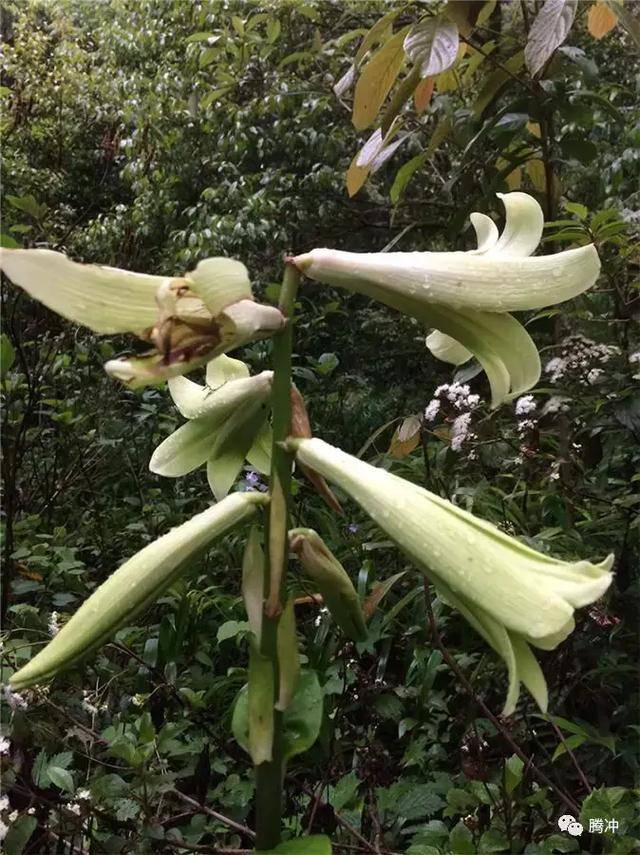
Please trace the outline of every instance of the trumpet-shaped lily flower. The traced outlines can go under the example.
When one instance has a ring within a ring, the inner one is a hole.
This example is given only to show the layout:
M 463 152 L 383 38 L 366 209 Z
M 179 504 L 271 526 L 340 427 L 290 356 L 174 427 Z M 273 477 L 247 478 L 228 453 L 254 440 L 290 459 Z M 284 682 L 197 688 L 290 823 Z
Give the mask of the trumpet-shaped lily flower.
M 209 483 L 217 500 L 225 497 L 237 477 L 246 458 L 262 473 L 268 472 L 270 460 L 270 428 L 267 423 L 268 405 L 272 389 L 273 373 L 269 370 L 250 378 L 248 368 L 243 362 L 221 355 L 207 365 L 206 385 L 202 386 L 184 377 L 173 377 L 168 380 L 169 391 L 179 411 L 188 421 L 160 444 L 152 455 L 149 466 L 151 472 L 168 477 L 176 477 L 186 474 L 206 462 Z
M 219 355 L 259 338 L 270 336 L 284 325 L 285 319 L 277 308 L 254 302 L 246 267 L 236 259 L 212 258 L 201 261 L 193 271 L 177 278 L 136 273 L 116 268 L 75 263 L 61 253 L 43 249 L 1 249 L 0 268 L 12 282 L 54 311 L 68 319 L 102 334 L 131 332 L 154 347 L 141 357 L 115 359 L 106 363 L 105 370 L 131 388 L 158 383 L 169 377 L 182 375 Z
M 312 467 L 351 496 L 398 545 L 416 567 L 431 578 L 439 592 L 458 610 L 506 662 L 509 674 L 509 686 L 504 714 L 514 712 L 521 681 L 544 712 L 547 706 L 547 689 L 543 674 L 528 645 L 546 650 L 553 649 L 574 630 L 574 609 L 592 603 L 605 592 L 611 581 L 612 555 L 595 565 L 585 560 L 572 562 L 555 559 L 534 550 L 485 521 L 414 484 L 360 460 L 318 439 L 291 439 L 288 444 L 301 462 Z
M 294 259 L 295 264 L 307 276 L 318 281 L 364 294 L 415 318 L 446 335 L 476 357 L 486 371 L 491 387 L 494 406 L 531 388 L 540 377 L 540 362 L 536 347 L 523 327 L 508 312 L 541 308 L 569 300 L 595 284 L 600 268 L 599 256 L 592 244 L 551 255 L 530 257 L 538 245 L 543 231 L 543 214 L 537 201 L 525 193 L 515 192 L 500 195 L 506 210 L 506 223 L 502 236 L 489 216 L 478 213 L 470 215 L 478 240 L 478 249 L 466 252 L 415 252 L 355 253 L 325 249 L 315 249 Z M 441 338 L 436 344 L 435 356 L 444 348 Z M 456 363 L 466 351 L 458 349 L 454 359 Z
M 116 570 L 82 605 L 45 648 L 10 678 L 11 686 L 16 689 L 28 687 L 43 682 L 80 661 L 90 652 L 106 642 L 123 626 L 157 599 L 193 561 L 201 553 L 218 537 L 255 513 L 258 507 L 268 503 L 268 496 L 254 493 L 236 493 L 198 514 L 145 547 Z

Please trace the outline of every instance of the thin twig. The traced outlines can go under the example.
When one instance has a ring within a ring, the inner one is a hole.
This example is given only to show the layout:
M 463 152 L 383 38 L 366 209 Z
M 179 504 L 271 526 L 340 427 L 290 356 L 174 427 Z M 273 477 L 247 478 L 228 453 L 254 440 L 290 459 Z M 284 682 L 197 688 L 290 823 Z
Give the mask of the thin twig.
M 590 786 L 585 774 L 577 760 L 577 759 L 573 751 L 566 741 L 562 732 L 551 718 L 552 717 L 548 717 L 548 720 L 552 726 L 556 734 L 561 741 L 566 751 L 570 757 L 577 772 L 586 790 L 589 794 L 593 791 Z
M 432 641 L 440 651 L 446 663 L 456 675 L 465 691 L 472 697 L 487 718 L 501 734 L 514 753 L 527 765 L 538 779 L 546 786 L 553 790 L 558 797 L 571 811 L 575 815 L 579 815 L 579 806 L 572 798 L 557 787 L 533 762 L 531 758 L 526 755 L 514 740 L 509 731 L 476 693 L 458 664 L 445 646 L 437 626 L 437 622 L 433 611 L 430 594 L 429 583 L 425 576 L 424 582 L 425 602 L 430 627 Z
M 333 808 L 333 813 L 336 820 L 341 827 L 357 840 L 370 852 L 377 853 L 377 848 L 367 840 L 336 811 Z M 309 796 L 314 797 L 314 792 L 305 785 L 298 781 L 297 783 L 300 788 L 306 792 Z M 318 796 L 317 799 L 319 807 L 326 807 L 327 803 Z
M 198 802 L 176 789 L 169 791 L 198 812 L 204 813 L 216 819 L 231 828 L 255 840 L 255 834 L 251 829 L 212 809 L 205 805 Z

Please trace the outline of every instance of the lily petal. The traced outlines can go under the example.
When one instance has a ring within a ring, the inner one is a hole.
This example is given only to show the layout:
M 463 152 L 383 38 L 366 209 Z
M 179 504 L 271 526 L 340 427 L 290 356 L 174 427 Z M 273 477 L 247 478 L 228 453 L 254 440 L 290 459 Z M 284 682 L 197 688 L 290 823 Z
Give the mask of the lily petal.
M 0 249 L 0 268 L 14 283 L 55 312 L 70 320 L 102 334 L 139 331 L 153 326 L 157 317 L 156 291 L 169 278 L 131 272 L 115 268 L 74 262 L 61 253 L 45 249 Z
M 210 312 L 214 317 L 221 313 L 224 308 L 235 302 L 242 300 L 252 300 L 252 293 L 248 273 L 244 264 L 237 260 L 224 257 L 212 257 L 201 261 L 196 267 L 194 271 L 187 273 L 185 277 L 191 290 L 200 297 Z
M 612 555 L 598 564 L 561 561 L 539 553 L 493 526 L 416 485 L 357 459 L 317 439 L 288 441 L 301 462 L 314 468 L 352 496 L 421 570 L 433 575 L 435 583 L 444 582 L 454 593 L 479 607 L 507 629 L 533 641 L 544 640 L 557 632 L 559 640 L 572 624 L 573 602 L 592 602 L 604 593 L 611 581 Z M 569 588 L 571 600 L 565 597 Z
M 499 254 L 510 257 L 526 257 L 531 255 L 539 245 L 544 227 L 544 218 L 542 210 L 538 202 L 528 194 L 520 192 L 512 192 L 507 194 L 497 193 L 498 197 L 503 201 L 506 211 L 506 220 L 505 227 L 497 243 L 487 250 L 487 254 L 492 256 Z
M 477 249 L 471 252 L 475 254 L 481 254 L 486 252 L 497 244 L 499 237 L 499 231 L 494 221 L 488 216 L 482 213 L 475 212 L 470 214 L 470 219 L 475 231 L 478 245 Z
M 216 389 L 223 385 L 228 381 L 248 377 L 250 372 L 248 366 L 240 360 L 229 357 L 225 355 L 221 355 L 212 360 L 207 364 L 206 375 L 206 385 L 212 389 Z
M 209 358 L 241 346 L 257 339 L 268 337 L 284 327 L 287 318 L 275 307 L 255 302 L 251 300 L 242 300 L 227 306 L 219 316 L 222 347 Z
M 438 330 L 434 330 L 426 338 L 425 342 L 427 347 L 433 356 L 438 359 L 456 365 L 463 364 L 471 358 L 473 354 L 466 348 L 450 336 L 445 334 Z

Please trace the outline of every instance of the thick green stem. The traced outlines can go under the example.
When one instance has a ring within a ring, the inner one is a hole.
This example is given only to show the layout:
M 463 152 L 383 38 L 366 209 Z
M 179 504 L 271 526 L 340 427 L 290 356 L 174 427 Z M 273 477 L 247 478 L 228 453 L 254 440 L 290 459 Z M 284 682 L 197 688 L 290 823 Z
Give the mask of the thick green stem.
M 301 275 L 292 264 L 287 263 L 280 295 L 279 307 L 289 322 L 273 339 L 273 362 L 274 374 L 272 404 L 273 440 L 271 478 L 271 498 L 267 522 L 267 553 L 265 565 L 265 611 L 262 628 L 261 654 L 271 660 L 274 671 L 274 705 L 279 694 L 279 668 L 277 650 L 277 632 L 281 609 L 281 592 L 285 573 L 288 550 L 287 545 L 292 457 L 281 445 L 290 433 L 291 419 L 291 381 L 292 321 L 296 294 Z M 274 848 L 280 841 L 284 766 L 282 754 L 282 713 L 274 709 L 274 733 L 272 761 L 256 766 L 256 846 L 257 850 Z

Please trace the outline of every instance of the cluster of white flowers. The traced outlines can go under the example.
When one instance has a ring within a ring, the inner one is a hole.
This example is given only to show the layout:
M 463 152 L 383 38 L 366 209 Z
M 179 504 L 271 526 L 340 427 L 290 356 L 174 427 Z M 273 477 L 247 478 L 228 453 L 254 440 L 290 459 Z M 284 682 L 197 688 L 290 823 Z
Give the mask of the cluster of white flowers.
M 79 816 L 81 812 L 81 808 L 79 804 L 75 802 L 67 803 L 66 807 L 69 811 L 77 816 Z
M 597 383 L 604 375 L 603 370 L 594 366 L 605 364 L 614 356 L 619 353 L 619 348 L 615 346 L 596 343 L 580 334 L 569 336 L 562 341 L 560 354 L 548 361 L 545 367 L 545 372 L 550 375 L 552 384 L 568 376 L 590 385 Z
M 522 438 L 537 426 L 537 418 L 533 414 L 537 409 L 537 405 L 532 394 L 519 397 L 515 404 L 515 413 L 518 419 L 517 429 L 520 436 Z
M 0 739 L 0 755 L 8 754 L 10 747 L 10 741 L 6 737 L 2 736 Z
M 569 410 L 569 406 L 568 402 L 570 399 L 564 396 L 551 396 L 544 406 L 542 411 L 542 415 L 561 413 L 567 412 Z
M 632 374 L 634 379 L 640 379 L 640 351 L 637 351 L 630 354 L 628 358 L 629 364 L 634 367 L 631 369 L 637 373 Z M 637 372 L 636 370 L 635 366 L 639 366 Z
M 452 425 L 450 438 L 452 451 L 460 451 L 464 442 L 474 435 L 470 432 L 471 413 L 467 412 L 462 414 L 455 419 Z
M 59 631 L 59 617 L 57 611 L 53 611 L 50 616 L 48 624 L 48 629 L 49 633 L 52 637 L 56 635 Z
M 538 409 L 533 396 L 530 394 L 518 398 L 515 405 L 515 412 L 517 416 L 527 415 Z
M 102 710 L 106 709 L 106 705 L 97 706 L 93 701 L 93 693 L 88 690 L 83 690 L 83 699 L 81 705 L 86 712 L 91 715 L 97 715 Z
M 0 818 L 0 841 L 4 840 L 9 830 L 9 828 Z
M 464 442 L 469 440 L 475 436 L 471 431 L 471 412 L 480 404 L 480 396 L 471 392 L 468 384 L 462 384 L 454 381 L 450 384 L 444 384 L 437 387 L 431 400 L 424 411 L 424 418 L 427 423 L 433 422 L 442 410 L 446 410 L 445 419 L 452 422 L 450 439 L 452 451 L 460 451 Z
M 13 691 L 7 683 L 4 688 L 4 695 L 7 703 L 11 710 L 15 712 L 20 709 L 25 709 L 28 705 L 27 701 L 23 695 Z
M 76 795 L 76 799 L 81 800 L 90 800 L 91 796 L 90 789 L 82 788 L 77 791 Z

